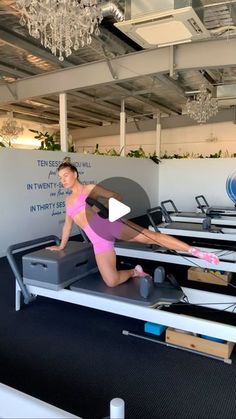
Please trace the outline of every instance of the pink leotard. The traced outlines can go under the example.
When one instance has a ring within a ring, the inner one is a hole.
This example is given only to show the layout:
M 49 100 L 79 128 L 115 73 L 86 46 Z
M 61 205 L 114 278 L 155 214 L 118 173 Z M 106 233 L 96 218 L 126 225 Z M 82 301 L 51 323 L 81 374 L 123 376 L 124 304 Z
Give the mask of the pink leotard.
M 109 251 L 114 249 L 114 243 L 116 238 L 119 239 L 121 235 L 121 230 L 123 225 L 121 221 L 110 222 L 108 219 L 102 219 L 99 215 L 95 213 L 92 217 L 87 225 L 83 229 L 93 245 L 94 251 L 96 255 L 103 252 Z M 69 216 L 73 218 L 78 214 L 86 209 L 86 199 L 88 195 L 81 192 L 72 205 L 67 206 L 66 211 Z

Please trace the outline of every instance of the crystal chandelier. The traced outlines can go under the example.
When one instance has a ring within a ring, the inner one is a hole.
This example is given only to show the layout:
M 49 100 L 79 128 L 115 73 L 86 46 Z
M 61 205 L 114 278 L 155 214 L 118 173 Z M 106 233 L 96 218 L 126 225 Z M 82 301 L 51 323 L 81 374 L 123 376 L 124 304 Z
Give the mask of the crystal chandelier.
M 211 92 L 208 91 L 205 85 L 202 85 L 199 92 L 195 94 L 194 98 L 188 98 L 186 105 L 187 113 L 190 117 L 191 118 L 195 120 L 200 124 L 205 123 L 210 118 L 218 112 L 218 106 L 217 99 L 213 98 Z
M 30 35 L 40 40 L 42 45 L 46 48 L 49 48 L 54 55 L 58 55 L 60 61 L 64 61 L 64 56 L 68 57 L 72 53 L 72 49 L 77 50 L 85 45 L 89 45 L 92 41 L 91 34 L 99 35 L 100 31 L 98 26 L 101 22 L 103 18 L 102 12 L 97 0 L 16 0 L 16 5 L 21 16 L 20 22 L 23 26 L 27 26 Z
M 22 134 L 24 130 L 24 128 L 17 125 L 17 123 L 13 118 L 13 114 L 14 113 L 10 112 L 8 114 L 8 118 L 4 121 L 1 128 L 0 129 L 0 136 L 2 145 L 6 147 L 7 146 L 11 147 L 12 141 L 18 138 L 20 134 Z

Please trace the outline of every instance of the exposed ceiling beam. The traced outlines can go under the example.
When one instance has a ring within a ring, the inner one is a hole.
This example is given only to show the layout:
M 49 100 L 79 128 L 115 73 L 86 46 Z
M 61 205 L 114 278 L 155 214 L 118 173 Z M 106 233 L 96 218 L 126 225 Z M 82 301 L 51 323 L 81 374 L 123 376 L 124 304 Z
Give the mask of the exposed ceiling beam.
M 173 104 L 169 106 L 159 101 L 158 99 L 152 98 L 152 100 L 148 97 L 143 97 L 142 95 L 146 94 L 151 95 L 151 93 L 155 94 L 154 89 L 154 85 L 155 83 L 153 78 L 153 89 L 150 87 L 149 91 L 143 92 L 142 93 L 141 89 L 139 94 L 136 94 L 136 92 L 133 92 L 134 93 L 134 97 L 135 99 L 144 103 L 150 106 L 154 109 L 169 114 L 169 115 L 173 113 L 176 114 L 181 114 L 181 109 L 176 108 Z M 120 90 L 121 88 L 128 97 L 130 92 L 131 93 L 130 97 L 132 97 L 132 91 L 135 88 L 129 83 L 125 83 L 127 84 L 125 85 L 129 87 L 129 89 L 125 88 L 119 84 L 120 85 L 114 85 L 119 87 Z
M 84 109 L 82 104 L 77 100 L 72 103 L 73 99 L 72 100 L 68 100 L 67 107 L 67 113 L 72 116 L 85 118 L 85 120 L 97 121 L 101 122 L 101 120 L 108 120 L 111 122 L 117 122 L 118 119 L 119 121 L 119 117 L 111 116 L 107 115 L 107 113 L 99 113 L 96 109 L 94 110 L 95 111 L 91 110 Z M 57 100 L 52 100 L 44 98 L 37 98 L 37 101 L 32 101 L 32 106 L 37 109 L 37 103 L 38 105 L 38 109 L 42 109 L 42 107 L 40 107 L 40 104 L 45 105 L 45 111 L 47 108 L 47 110 L 51 109 L 55 111 L 56 110 L 57 110 L 59 114 L 59 101 Z M 25 103 L 30 104 L 31 100 L 24 102 L 22 102 L 22 106 Z
M 25 121 L 35 122 L 40 124 L 44 126 L 45 125 L 51 126 L 54 128 L 55 128 L 57 124 L 59 130 L 59 123 L 56 122 L 51 120 L 43 119 L 37 116 L 29 115 L 14 113 L 14 118 L 17 119 Z M 80 124 L 78 121 L 78 126 L 76 127 L 70 124 L 68 124 L 68 128 L 74 130 L 72 129 L 83 128 L 88 128 L 88 125 L 86 125 L 82 123 Z M 0 111 L 0 114 L 4 113 L 3 114 L 3 116 L 6 116 L 6 112 Z
M 28 77 L 32 75 L 32 73 L 27 73 L 26 71 L 18 69 L 19 68 L 13 67 L 5 63 L 0 62 L 0 72 L 3 73 L 13 76 L 21 78 Z
M 181 87 L 180 83 L 167 75 L 161 75 L 161 74 L 154 77 L 154 80 L 156 80 L 162 83 L 176 92 L 180 96 L 185 98 L 185 90 Z
M 73 107 L 69 106 L 68 107 L 68 114 L 69 112 L 72 116 L 74 113 L 75 117 L 77 115 L 82 117 L 83 118 L 93 121 L 97 121 L 101 122 L 103 121 L 116 122 L 119 120 L 119 117 L 111 116 L 97 113 L 96 110 L 89 112 L 80 107 L 79 103 L 78 105 L 74 105 Z
M 115 114 L 117 115 L 119 120 L 120 110 L 121 109 L 120 105 L 116 105 L 102 100 L 98 102 L 97 101 L 98 97 L 90 95 L 83 92 L 77 92 L 71 91 L 68 93 L 69 97 L 75 96 L 73 97 L 78 98 L 83 101 L 88 103 L 89 104 L 95 104 L 96 102 L 96 109 L 101 109 L 101 113 L 103 110 L 107 116 L 113 115 L 115 118 Z M 126 109 L 126 113 L 130 116 L 136 116 L 137 112 L 134 111 L 129 109 Z M 111 114 L 108 112 L 111 111 L 115 113 Z
M 59 124 L 59 115 L 58 115 L 51 113 L 38 110 L 27 109 L 26 107 L 15 105 L 8 105 L 6 106 L 1 106 L 0 109 L 9 112 L 9 111 L 16 112 L 20 114 L 39 117 L 43 120 L 45 119 L 58 122 Z M 68 118 L 68 123 L 77 127 L 77 126 L 81 125 L 81 121 L 75 121 L 74 119 Z M 94 123 L 88 123 L 85 121 L 83 121 L 85 126 L 96 125 L 98 125 Z
M 141 95 L 147 94 L 151 92 L 151 88 L 136 90 L 134 90 L 134 87 L 130 90 L 123 88 L 122 87 L 123 90 L 119 92 L 120 91 L 117 91 L 112 94 L 106 96 L 102 96 L 98 98 L 95 99 L 96 102 L 107 101 L 112 100 L 123 99 L 131 97 L 135 97 Z
M 28 41 L 18 34 L 16 35 L 6 30 L 1 27 L 0 32 L 0 39 L 10 45 L 14 47 L 21 48 L 27 51 L 36 56 L 55 64 L 57 64 L 58 67 L 63 68 L 72 67 L 70 66 L 74 65 L 65 60 L 62 62 L 59 61 L 57 57 L 56 57 L 50 52 Z
M 19 101 L 27 98 L 63 92 L 93 86 L 110 83 L 115 84 L 106 61 L 104 60 L 98 62 L 81 65 L 70 68 L 39 75 L 11 83 Z M 225 39 L 178 45 L 176 48 L 175 59 L 176 71 L 191 69 L 213 68 L 218 67 L 236 66 L 236 39 Z M 169 47 L 151 50 L 147 50 L 112 59 L 111 62 L 115 70 L 118 77 L 117 82 L 136 78 L 144 75 L 161 74 L 169 72 Z M 14 100 L 6 86 L 0 86 L 0 102 L 5 103 Z

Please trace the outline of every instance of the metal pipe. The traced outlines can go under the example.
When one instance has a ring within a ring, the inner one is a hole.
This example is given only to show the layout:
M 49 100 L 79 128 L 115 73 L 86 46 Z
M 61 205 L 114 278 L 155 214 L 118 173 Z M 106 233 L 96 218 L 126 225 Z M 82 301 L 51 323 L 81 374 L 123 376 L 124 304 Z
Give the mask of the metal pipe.
M 124 13 L 122 9 L 114 2 L 112 1 L 108 1 L 110 2 L 103 3 L 100 5 L 103 16 L 104 17 L 112 16 L 118 21 L 123 21 L 124 19 Z

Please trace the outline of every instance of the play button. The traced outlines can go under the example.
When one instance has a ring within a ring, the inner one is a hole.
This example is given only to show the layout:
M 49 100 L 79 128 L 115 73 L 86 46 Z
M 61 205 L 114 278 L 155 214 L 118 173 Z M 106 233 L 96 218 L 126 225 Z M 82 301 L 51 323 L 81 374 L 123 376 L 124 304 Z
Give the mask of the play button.
M 121 218 L 131 212 L 131 208 L 128 206 L 119 201 L 114 198 L 110 198 L 109 201 L 109 207 L 108 205 L 109 213 L 109 221 L 112 222 L 113 222 Z
M 123 177 L 110 177 L 112 178 L 107 178 L 96 184 L 90 194 L 90 198 L 97 196 L 98 201 L 104 205 L 108 210 L 105 218 L 101 217 L 91 217 L 91 207 L 88 203 L 86 207 L 86 217 L 88 221 L 89 229 L 93 231 L 96 236 L 96 241 L 99 237 L 103 239 L 112 241 L 114 237 L 120 240 L 121 222 L 124 225 L 126 219 L 139 224 L 139 217 L 144 215 L 145 218 L 146 211 L 151 208 L 151 206 L 148 195 L 142 186 L 131 179 Z M 136 228 L 129 230 L 130 239 L 134 239 L 138 235 L 140 230 Z M 121 201 L 114 198 L 114 192 L 120 196 Z M 110 192 L 110 198 L 103 197 L 103 195 L 109 195 L 108 192 Z

